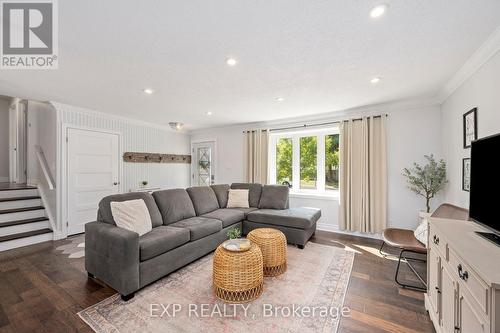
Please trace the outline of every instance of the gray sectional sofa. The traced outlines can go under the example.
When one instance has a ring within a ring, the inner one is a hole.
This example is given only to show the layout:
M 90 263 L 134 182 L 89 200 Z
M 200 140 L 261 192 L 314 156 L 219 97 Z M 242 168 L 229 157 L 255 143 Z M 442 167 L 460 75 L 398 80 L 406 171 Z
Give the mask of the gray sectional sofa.
M 320 209 L 306 208 L 288 208 L 288 188 L 284 186 L 237 183 L 230 185 L 213 185 L 209 187 L 193 187 L 186 189 L 171 189 L 150 193 L 130 193 L 108 196 L 101 200 L 98 211 L 97 221 L 85 225 L 85 267 L 90 277 L 96 277 L 118 291 L 125 300 L 130 299 L 136 291 L 174 271 L 215 250 L 227 237 L 227 231 L 238 226 L 246 234 L 255 228 L 270 227 L 281 230 L 286 236 L 288 242 L 303 248 L 316 229 L 316 223 L 321 215 Z M 119 202 L 143 198 L 150 213 L 153 230 L 139 237 L 137 233 L 117 227 L 112 215 L 110 206 L 110 202 Z M 238 189 L 249 189 L 249 208 L 226 208 L 229 188 Z

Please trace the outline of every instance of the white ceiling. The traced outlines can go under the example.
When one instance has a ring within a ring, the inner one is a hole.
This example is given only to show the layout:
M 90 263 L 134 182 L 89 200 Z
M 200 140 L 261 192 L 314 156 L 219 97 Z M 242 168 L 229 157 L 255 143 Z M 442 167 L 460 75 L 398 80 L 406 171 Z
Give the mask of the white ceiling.
M 266 121 L 321 113 L 394 100 L 434 96 L 500 23 L 500 0 L 402 0 L 382 1 L 390 5 L 387 15 L 375 21 L 369 17 L 370 8 L 381 2 L 366 0 L 192 0 L 134 1 L 112 0 L 72 0 L 59 2 L 59 69 L 52 71 L 0 71 L 0 94 L 35 99 L 56 101 L 131 118 L 162 124 L 172 121 L 183 121 L 190 129 L 248 122 Z M 236 67 L 228 67 L 224 60 L 229 56 L 235 56 L 239 62 Z M 375 86 L 369 82 L 373 76 L 380 76 L 383 80 Z M 154 89 L 154 95 L 145 95 L 141 90 L 146 87 Z M 280 103 L 274 101 L 279 95 L 286 99 Z M 214 112 L 211 117 L 205 116 L 208 111 Z

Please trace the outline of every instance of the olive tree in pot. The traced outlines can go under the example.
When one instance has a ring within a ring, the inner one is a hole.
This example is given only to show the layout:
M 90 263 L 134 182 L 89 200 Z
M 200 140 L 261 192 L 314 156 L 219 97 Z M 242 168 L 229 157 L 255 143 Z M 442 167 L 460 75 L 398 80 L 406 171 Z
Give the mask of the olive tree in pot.
M 414 163 L 413 167 L 409 169 L 407 168 L 403 169 L 403 174 L 406 178 L 410 189 L 417 194 L 425 198 L 426 202 L 426 212 L 420 212 L 420 217 L 423 219 L 427 219 L 430 215 L 431 206 L 430 205 L 431 201 L 436 195 L 440 191 L 444 188 L 447 182 L 446 175 L 446 164 L 444 160 L 437 162 L 432 154 L 424 156 L 427 161 L 426 165 L 422 166 L 416 163 Z

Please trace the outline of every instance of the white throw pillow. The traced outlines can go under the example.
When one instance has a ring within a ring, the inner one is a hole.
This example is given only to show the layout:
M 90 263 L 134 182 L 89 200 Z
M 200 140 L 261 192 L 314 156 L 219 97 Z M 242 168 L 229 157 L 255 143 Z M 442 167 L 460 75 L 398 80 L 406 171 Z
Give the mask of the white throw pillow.
M 428 235 L 428 221 L 425 219 L 424 219 L 415 230 L 414 233 L 415 236 L 417 240 L 418 240 L 422 243 L 427 247 Z
M 228 192 L 228 197 L 227 208 L 249 208 L 249 190 L 247 189 L 229 189 Z
M 120 202 L 111 202 L 110 205 L 112 214 L 117 226 L 137 233 L 141 236 L 152 230 L 152 223 L 148 208 L 143 199 L 138 199 L 136 200 L 132 200 Z

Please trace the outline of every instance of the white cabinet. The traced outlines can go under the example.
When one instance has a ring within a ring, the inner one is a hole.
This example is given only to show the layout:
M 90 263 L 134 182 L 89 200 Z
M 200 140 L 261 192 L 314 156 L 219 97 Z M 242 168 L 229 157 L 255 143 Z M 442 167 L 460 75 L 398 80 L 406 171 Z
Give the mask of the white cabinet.
M 476 235 L 474 231 L 485 231 L 482 227 L 471 222 L 454 220 L 431 218 L 429 226 L 428 277 L 428 291 L 425 297 L 426 307 L 438 333 L 500 333 L 500 247 L 490 243 Z

